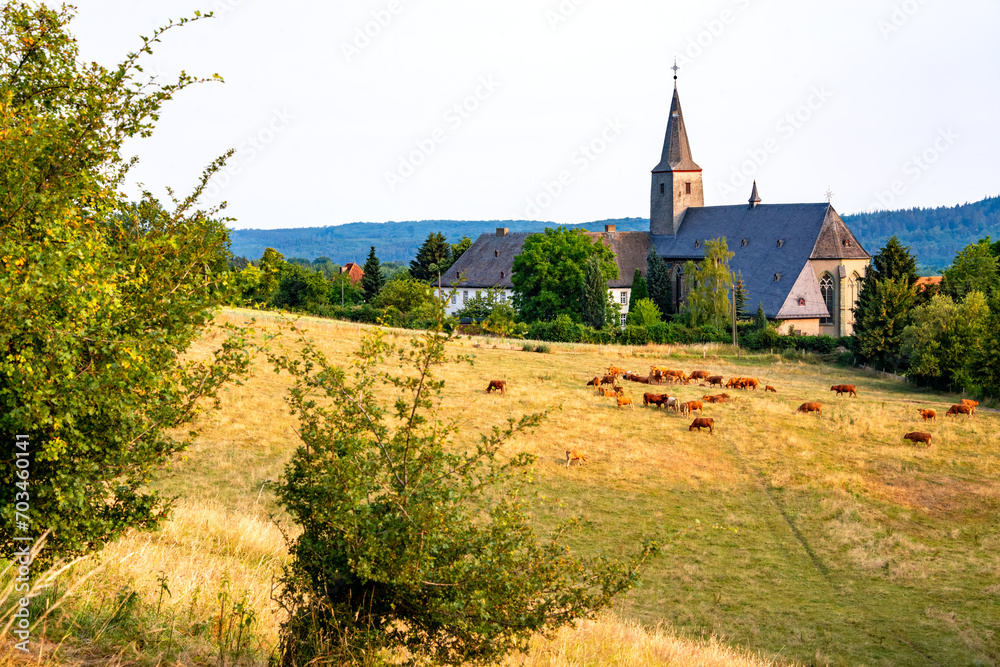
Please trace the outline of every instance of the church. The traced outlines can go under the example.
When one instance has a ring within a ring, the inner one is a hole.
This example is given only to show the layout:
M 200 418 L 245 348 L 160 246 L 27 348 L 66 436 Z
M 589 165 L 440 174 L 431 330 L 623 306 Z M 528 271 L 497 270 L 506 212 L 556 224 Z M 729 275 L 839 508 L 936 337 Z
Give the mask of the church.
M 649 252 L 654 248 L 670 269 L 676 310 L 682 307 L 686 294 L 683 266 L 687 261 L 704 259 L 704 241 L 725 237 L 729 250 L 735 254 L 729 265 L 734 274 L 741 274 L 747 293 L 747 308 L 752 312 L 761 303 L 768 318 L 779 322 L 779 331 L 811 335 L 847 336 L 853 333 L 854 307 L 870 257 L 830 203 L 764 204 L 755 184 L 746 205 L 705 206 L 702 169 L 693 159 L 677 89 L 675 73 L 673 94 L 660 161 L 652 171 L 649 232 L 619 232 L 607 225 L 604 232 L 587 232 L 588 236 L 607 244 L 615 253 L 620 276 L 607 285 L 621 308 L 623 326 L 631 295 L 631 281 L 637 268 L 645 276 Z M 469 299 L 489 288 L 501 290 L 505 298 L 512 298 L 511 268 L 528 234 L 498 228 L 495 234 L 482 234 L 442 278 L 443 284 L 456 286 L 447 310 L 453 314 Z

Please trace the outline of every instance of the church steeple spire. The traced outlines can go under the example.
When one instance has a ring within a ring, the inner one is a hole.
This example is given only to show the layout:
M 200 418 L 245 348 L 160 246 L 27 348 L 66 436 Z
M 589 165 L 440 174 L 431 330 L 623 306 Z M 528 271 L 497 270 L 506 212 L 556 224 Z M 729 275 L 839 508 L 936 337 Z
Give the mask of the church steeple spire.
M 701 167 L 693 161 L 676 84 L 678 67 L 675 60 L 674 67 L 674 89 L 660 163 L 652 171 L 651 207 L 650 214 L 650 230 L 652 235 L 676 235 L 688 207 L 704 207 L 704 196 Z

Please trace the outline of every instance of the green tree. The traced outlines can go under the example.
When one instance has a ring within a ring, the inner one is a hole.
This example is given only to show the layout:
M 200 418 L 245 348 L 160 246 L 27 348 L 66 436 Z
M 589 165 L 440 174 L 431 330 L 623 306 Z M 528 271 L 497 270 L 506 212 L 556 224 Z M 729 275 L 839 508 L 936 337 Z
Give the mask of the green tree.
M 766 329 L 769 325 L 762 303 L 760 301 L 758 307 L 754 320 L 754 329 L 760 331 Z
M 734 289 L 735 291 L 735 295 L 736 309 L 738 317 L 745 317 L 747 313 L 746 309 L 748 300 L 748 296 L 744 281 L 741 272 L 739 272 L 736 277 Z
M 1000 272 L 998 272 L 998 260 L 988 237 L 961 249 L 957 254 L 950 267 L 944 271 L 941 292 L 955 299 L 963 299 L 967 293 L 978 291 L 989 297 L 996 293 L 1000 284 Z
M 511 280 L 513 284 L 515 305 L 524 320 L 529 322 L 538 320 L 551 321 L 564 312 L 577 322 L 581 319 L 583 286 L 587 261 L 592 256 L 597 256 L 605 282 L 618 278 L 618 270 L 613 251 L 598 238 L 593 241 L 580 229 L 546 228 L 542 234 L 533 234 L 527 238 L 519 255 L 514 258 Z
M 267 247 L 257 265 L 261 273 L 258 291 L 256 299 L 262 302 L 268 302 L 276 292 L 287 265 L 283 254 L 273 248 Z
M 905 275 L 902 280 L 878 280 L 871 283 L 865 283 L 862 294 L 867 291 L 864 307 L 859 306 L 855 310 L 855 322 L 854 335 L 855 353 L 862 359 L 884 370 L 888 369 L 897 370 L 903 361 L 901 354 L 902 334 L 909 322 L 916 289 L 914 285 L 907 285 Z
M 641 273 L 640 269 L 637 268 L 634 273 L 631 289 L 630 300 L 633 301 L 641 300 L 650 298 L 647 286 L 647 282 Z
M 418 250 L 415 257 L 409 264 L 410 274 L 414 279 L 436 284 L 438 277 L 438 270 L 444 273 L 451 264 L 452 246 L 448 244 L 444 235 L 439 232 L 431 232 Z M 432 265 L 436 268 L 431 270 Z
M 936 295 L 929 303 L 914 310 L 911 324 L 904 329 L 902 336 L 902 350 L 909 360 L 907 375 L 923 383 L 955 390 L 973 387 L 973 377 L 977 374 L 975 365 L 982 357 L 986 328 L 990 315 L 985 295 L 973 290 L 959 304 L 946 295 Z
M 0 546 L 8 559 L 20 544 L 14 537 L 35 537 L 48 528 L 53 528 L 41 560 L 94 550 L 132 528 L 153 529 L 168 516 L 171 500 L 150 487 L 151 480 L 191 441 L 185 434 L 200 408 L 223 384 L 248 367 L 244 331 L 231 327 L 221 346 L 198 362 L 181 359 L 229 297 L 227 283 L 234 275 L 222 269 L 229 255 L 228 230 L 217 209 L 198 211 L 195 204 L 223 160 L 217 160 L 205 171 L 192 194 L 165 207 L 146 192 L 137 204 L 121 198 L 132 160 L 120 156 L 124 142 L 150 135 L 166 101 L 197 80 L 183 73 L 172 83 L 141 73 L 153 45 L 164 38 L 164 28 L 143 39 L 142 47 L 112 69 L 83 62 L 67 27 L 74 13 L 71 7 L 54 10 L 37 3 L 5 2 L 0 17 L 0 149 L 0 314 L 0 458 L 9 463 L 0 469 Z M 28 532 L 15 526 L 16 494 L 30 494 L 31 522 Z M 31 479 L 18 476 L 13 461 L 27 453 Z
M 981 344 L 981 351 L 974 365 L 973 382 L 981 387 L 986 394 L 1000 399 L 1000 293 L 995 293 L 990 303 L 990 314 L 985 327 L 985 332 Z
M 413 279 L 399 279 L 389 281 L 379 294 L 374 303 L 377 307 L 387 308 L 392 307 L 398 309 L 401 313 L 408 315 L 412 313 L 427 312 L 435 301 L 432 289 L 424 282 Z
M 662 313 L 653 301 L 646 297 L 645 299 L 633 300 L 627 317 L 626 324 L 630 325 L 648 327 L 662 321 Z
M 320 307 L 328 305 L 330 294 L 330 284 L 321 272 L 295 265 L 289 264 L 282 276 L 278 286 L 271 300 L 271 306 L 295 310 L 315 311 Z
M 855 320 L 854 329 L 855 353 L 864 361 L 884 370 L 890 367 L 897 370 L 902 360 L 900 347 L 902 332 L 909 322 L 909 315 L 915 304 L 917 293 L 913 287 L 917 279 L 915 258 L 907 247 L 901 245 L 894 235 L 875 256 L 864 277 L 854 310 Z M 885 300 L 893 298 L 904 299 L 898 303 L 889 303 Z M 895 281 L 893 286 L 878 285 L 887 281 Z
M 495 309 L 504 305 L 513 310 L 509 303 L 504 296 L 503 291 L 497 288 L 490 288 L 477 294 L 473 297 L 465 301 L 463 307 L 456 312 L 456 316 L 463 318 L 469 318 L 475 321 L 486 320 Z
M 457 244 L 451 244 L 451 255 L 449 261 L 442 270 L 443 273 L 452 267 L 471 246 L 473 242 L 470 237 L 463 235 Z
M 664 315 L 673 313 L 673 287 L 669 267 L 659 256 L 654 245 L 647 259 L 647 285 L 649 296 Z
M 329 299 L 330 303 L 344 305 L 342 306 L 361 304 L 364 298 L 361 285 L 351 280 L 348 273 L 339 273 L 333 277 L 330 283 L 330 290 Z
M 376 255 L 374 246 L 371 246 L 369 255 L 364 266 L 362 267 L 363 275 L 361 282 L 362 291 L 365 302 L 372 303 L 381 291 L 385 284 L 386 280 L 382 273 L 380 261 Z
M 582 322 L 598 330 L 604 328 L 607 318 L 608 294 L 607 282 L 602 271 L 599 258 L 592 256 L 587 260 L 585 277 L 582 289 Z
M 378 328 L 364 338 L 350 368 L 334 367 L 314 344 L 304 339 L 300 358 L 274 358 L 276 367 L 291 372 L 294 382 L 288 400 L 301 425 L 298 431 L 303 442 L 287 465 L 276 495 L 302 530 L 290 545 L 291 563 L 284 569 L 281 604 L 290 614 L 281 631 L 282 664 L 348 663 L 353 655 L 372 655 L 383 649 L 407 649 L 417 660 L 431 658 L 438 664 L 496 664 L 505 653 L 525 647 L 532 633 L 549 631 L 608 606 L 614 597 L 635 585 L 639 569 L 659 548 L 649 541 L 624 560 L 573 557 L 564 542 L 568 524 L 554 530 L 544 542 L 535 538 L 529 517 L 524 474 L 534 457 L 525 453 L 499 457 L 502 444 L 540 424 L 542 415 L 528 415 L 494 427 L 473 442 L 458 442 L 458 425 L 437 415 L 445 386 L 438 373 L 444 364 L 471 360 L 446 356 L 450 334 L 443 332 L 440 307 L 436 327 L 398 347 Z
M 734 277 L 728 262 L 736 255 L 728 249 L 725 237 L 705 241 L 705 258 L 697 263 L 690 261 L 685 265 L 685 277 L 688 295 L 683 309 L 689 314 L 692 327 L 709 324 L 721 329 L 726 325 L 730 317 L 730 307 L 729 291 L 733 285 Z

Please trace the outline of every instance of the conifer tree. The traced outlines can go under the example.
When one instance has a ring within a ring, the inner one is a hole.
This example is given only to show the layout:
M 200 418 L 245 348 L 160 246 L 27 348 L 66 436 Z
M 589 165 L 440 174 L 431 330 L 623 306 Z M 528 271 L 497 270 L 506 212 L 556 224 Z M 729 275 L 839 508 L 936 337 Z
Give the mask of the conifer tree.
M 738 317 L 746 315 L 746 307 L 748 299 L 748 296 L 742 276 L 742 272 L 739 272 L 736 279 L 734 288 L 735 292 L 736 311 Z
M 649 293 L 646 279 L 642 275 L 640 269 L 637 268 L 634 273 L 631 291 L 631 301 L 633 302 L 645 299 L 649 299 Z
M 606 321 L 607 301 L 607 283 L 602 272 L 600 261 L 597 256 L 592 256 L 587 260 L 586 271 L 583 285 L 582 304 L 582 318 L 584 323 L 596 329 L 602 329 Z
M 854 311 L 855 317 L 854 331 L 855 353 L 863 360 L 883 369 L 890 367 L 897 368 L 902 361 L 900 354 L 903 330 L 909 322 L 909 315 L 914 305 L 916 294 L 914 286 L 917 279 L 915 259 L 908 248 L 901 245 L 894 235 L 874 257 L 863 281 Z
M 362 286 L 362 290 L 364 297 L 366 303 L 372 303 L 384 287 L 385 281 L 381 271 L 381 264 L 375 252 L 375 247 L 371 246 L 369 255 L 363 268 Z
M 657 305 L 661 312 L 665 314 L 673 312 L 673 291 L 669 268 L 658 255 L 654 246 L 647 259 L 647 276 L 646 281 L 649 298 Z
M 436 282 L 438 278 L 437 270 L 431 270 L 432 265 L 440 268 L 442 274 L 452 264 L 452 246 L 448 244 L 444 235 L 439 232 L 431 232 L 418 250 L 415 257 L 409 264 L 411 278 L 427 282 Z
M 758 308 L 754 320 L 754 328 L 759 331 L 766 329 L 768 325 L 768 321 L 761 301 L 759 303 Z

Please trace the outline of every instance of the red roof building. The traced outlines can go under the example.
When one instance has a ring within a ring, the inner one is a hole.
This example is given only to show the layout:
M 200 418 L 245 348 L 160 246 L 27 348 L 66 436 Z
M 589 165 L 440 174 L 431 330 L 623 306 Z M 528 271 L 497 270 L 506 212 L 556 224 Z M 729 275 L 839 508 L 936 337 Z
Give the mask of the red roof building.
M 358 283 L 362 280 L 364 273 L 360 266 L 359 267 L 356 263 L 350 262 L 341 267 L 341 273 L 348 273 L 350 279 L 354 284 Z

